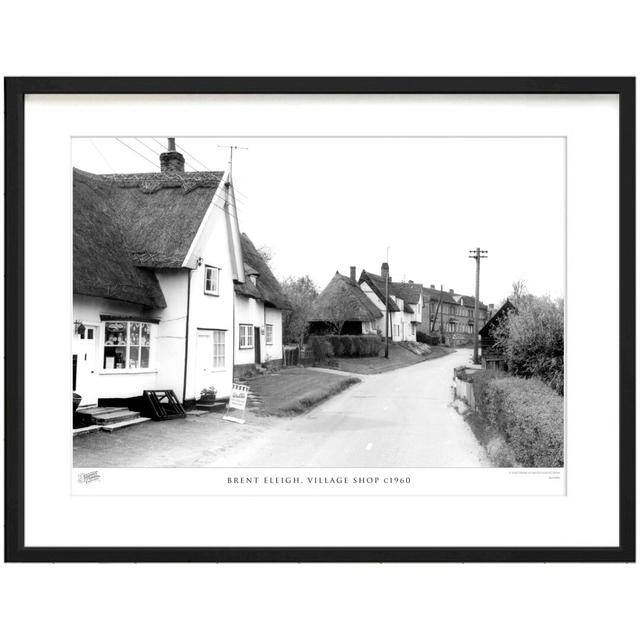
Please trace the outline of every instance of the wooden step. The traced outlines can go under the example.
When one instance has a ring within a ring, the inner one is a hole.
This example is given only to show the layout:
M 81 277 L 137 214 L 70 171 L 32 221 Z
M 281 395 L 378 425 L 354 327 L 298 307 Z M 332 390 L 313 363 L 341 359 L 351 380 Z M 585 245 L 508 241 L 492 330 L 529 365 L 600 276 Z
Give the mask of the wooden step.
M 140 413 L 131 411 L 127 409 L 118 409 L 120 410 L 92 416 L 94 423 L 102 426 L 121 422 L 136 419 L 140 417 Z
M 121 407 L 89 407 L 85 408 L 78 408 L 76 413 L 83 415 L 92 416 L 98 416 L 110 413 L 118 412 L 124 409 Z
M 111 432 L 118 429 L 150 421 L 152 419 L 145 417 L 139 417 L 137 418 L 113 423 L 99 426 L 104 431 Z

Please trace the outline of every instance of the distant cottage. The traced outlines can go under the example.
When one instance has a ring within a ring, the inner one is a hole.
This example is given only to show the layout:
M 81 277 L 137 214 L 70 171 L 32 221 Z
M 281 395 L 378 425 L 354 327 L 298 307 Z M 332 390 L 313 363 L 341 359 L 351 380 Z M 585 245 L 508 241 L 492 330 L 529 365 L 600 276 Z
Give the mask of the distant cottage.
M 160 156 L 160 173 L 96 175 L 73 169 L 73 211 L 74 217 L 73 266 L 74 307 L 73 348 L 73 389 L 82 396 L 82 406 L 133 398 L 150 389 L 172 389 L 183 403 L 192 403 L 204 388 L 215 387 L 219 398 L 229 397 L 234 376 L 251 366 L 282 359 L 282 311 L 288 304 L 277 281 L 248 238 L 239 229 L 232 178 L 229 172 L 184 172 L 184 158 L 170 138 L 169 149 Z
M 351 277 L 342 276 L 338 271 L 327 286 L 314 302 L 310 318 L 310 325 L 309 332 L 316 335 L 329 333 L 351 335 L 375 334 L 378 321 L 383 317 L 383 313 L 377 307 L 360 288 L 355 278 L 355 267 L 351 267 Z

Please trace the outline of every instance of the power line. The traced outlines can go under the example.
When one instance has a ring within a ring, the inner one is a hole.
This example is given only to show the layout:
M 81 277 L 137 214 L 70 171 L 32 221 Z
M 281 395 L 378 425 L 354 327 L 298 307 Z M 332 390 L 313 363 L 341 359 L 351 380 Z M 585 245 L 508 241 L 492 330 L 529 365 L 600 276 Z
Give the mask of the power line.
M 135 153 L 146 160 L 148 162 L 153 165 L 156 170 L 158 169 L 158 168 L 155 162 L 150 160 L 145 156 L 141 153 L 132 147 L 121 140 L 120 138 L 116 137 L 115 139 Z
M 93 139 L 89 138 L 89 140 L 92 145 L 104 161 L 112 173 L 116 173 L 114 169 L 107 159 L 95 143 Z
M 176 148 L 182 151 L 186 155 L 199 164 L 208 172 L 213 172 L 209 167 L 184 148 L 185 147 L 176 143 Z M 239 195 L 240 196 L 239 200 L 244 200 L 246 205 L 249 197 L 241 191 L 237 189 L 234 184 L 234 194 Z M 166 150 L 163 144 L 156 139 L 155 137 L 150 138 L 164 151 Z M 199 171 L 200 170 L 189 163 L 185 159 L 185 163 L 187 166 L 195 171 Z
M 132 147 L 121 140 L 120 138 L 116 137 L 115 139 L 135 153 L 146 160 L 150 163 L 157 169 L 155 163 L 150 160 L 145 156 Z M 216 204 L 213 205 L 218 208 L 225 213 L 237 219 L 239 225 L 239 218 L 237 214 L 239 212 L 237 204 L 233 204 L 236 211 L 236 214 L 232 214 L 229 210 L 223 208 Z M 235 187 L 234 190 L 235 193 Z
M 212 170 L 204 163 L 197 158 L 185 148 L 181 145 L 176 143 L 176 148 L 183 152 L 193 160 L 199 164 L 207 171 L 212 172 Z M 238 194 L 244 198 L 241 199 L 248 199 L 248 196 L 234 186 L 234 193 Z M 151 138 L 161 147 L 164 151 L 164 146 L 156 138 Z M 197 171 L 199 170 L 189 164 L 184 162 L 193 169 Z

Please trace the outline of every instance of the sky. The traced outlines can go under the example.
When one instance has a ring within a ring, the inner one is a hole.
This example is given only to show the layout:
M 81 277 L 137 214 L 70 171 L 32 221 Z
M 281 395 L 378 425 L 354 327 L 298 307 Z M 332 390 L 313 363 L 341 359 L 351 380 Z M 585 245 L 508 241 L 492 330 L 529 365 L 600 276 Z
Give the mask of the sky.
M 475 290 L 475 261 L 469 258 L 469 251 L 478 247 L 488 251 L 488 258 L 481 261 L 480 298 L 486 303 L 498 303 L 510 293 L 512 281 L 524 280 L 530 293 L 561 298 L 564 294 L 565 266 L 565 150 L 563 138 L 366 138 L 177 138 L 176 143 L 185 153 L 188 170 L 225 170 L 229 162 L 229 144 L 247 148 L 234 151 L 233 172 L 241 230 L 247 233 L 257 247 L 268 246 L 273 256 L 271 266 L 277 277 L 308 275 L 322 289 L 337 271 L 348 276 L 350 266 L 378 273 L 388 253 L 390 274 L 395 281 L 411 280 L 472 296 Z M 158 172 L 159 156 L 167 138 L 73 138 L 73 166 L 94 173 Z

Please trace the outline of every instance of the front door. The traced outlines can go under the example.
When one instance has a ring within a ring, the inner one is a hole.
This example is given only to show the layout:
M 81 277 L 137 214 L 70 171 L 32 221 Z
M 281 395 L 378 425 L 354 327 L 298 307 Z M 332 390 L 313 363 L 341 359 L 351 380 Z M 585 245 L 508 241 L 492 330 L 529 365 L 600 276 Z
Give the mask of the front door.
M 97 395 L 97 371 L 96 373 L 98 325 L 86 325 L 73 335 L 74 386 L 73 390 L 81 396 L 81 406 L 96 404 L 98 399 Z
M 196 397 L 198 397 L 203 390 L 213 385 L 213 330 L 198 330 L 196 350 L 196 366 L 197 370 L 196 377 Z
M 254 327 L 254 344 L 255 364 L 261 364 L 261 348 L 260 327 Z

